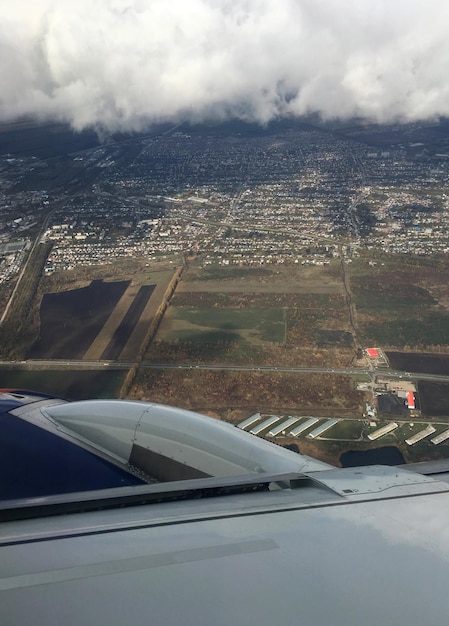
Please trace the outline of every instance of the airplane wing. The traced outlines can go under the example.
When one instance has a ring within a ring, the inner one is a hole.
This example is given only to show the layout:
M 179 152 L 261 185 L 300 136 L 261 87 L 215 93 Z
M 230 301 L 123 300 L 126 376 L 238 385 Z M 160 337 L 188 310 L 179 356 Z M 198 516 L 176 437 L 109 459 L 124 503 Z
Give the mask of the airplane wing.
M 7 625 L 151 624 L 238 625 L 299 624 L 316 625 L 443 624 L 449 622 L 446 588 L 449 580 L 449 471 L 445 464 L 404 468 L 378 466 L 338 469 L 276 446 L 227 424 L 194 413 L 160 405 L 118 401 L 92 401 L 71 403 L 26 392 L 6 391 L 0 395 L 1 461 L 0 546 L 0 623 Z M 39 479 L 40 463 L 47 478 Z

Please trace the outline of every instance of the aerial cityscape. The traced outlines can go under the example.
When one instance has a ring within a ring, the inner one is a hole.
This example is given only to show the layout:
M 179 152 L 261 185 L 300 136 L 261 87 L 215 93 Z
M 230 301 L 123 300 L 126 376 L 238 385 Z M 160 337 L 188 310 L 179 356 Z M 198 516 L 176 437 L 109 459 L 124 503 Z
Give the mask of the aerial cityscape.
M 154 401 L 198 411 L 337 466 L 377 461 L 395 463 L 439 459 L 449 457 L 449 109 L 446 85 L 448 10 L 440 0 L 418 3 L 343 0 L 337 4 L 299 0 L 197 0 L 193 3 L 129 0 L 64 2 L 19 0 L 1 8 L 0 184 L 0 387 L 29 389 L 74 400 L 93 397 Z
M 237 121 L 220 124 L 163 124 L 144 134 L 112 137 L 103 145 L 91 134 L 74 135 L 63 126 L 22 123 L 2 126 L 0 266 L 2 385 L 29 387 L 72 397 L 121 397 L 159 401 L 200 411 L 332 463 L 351 463 L 351 455 L 375 448 L 393 459 L 417 460 L 448 457 L 449 417 L 447 394 L 449 357 L 447 263 L 449 217 L 448 188 L 449 128 L 446 122 L 379 125 L 355 120 L 333 124 L 309 118 L 275 121 L 264 127 Z M 40 140 L 50 132 L 54 142 L 49 145 Z

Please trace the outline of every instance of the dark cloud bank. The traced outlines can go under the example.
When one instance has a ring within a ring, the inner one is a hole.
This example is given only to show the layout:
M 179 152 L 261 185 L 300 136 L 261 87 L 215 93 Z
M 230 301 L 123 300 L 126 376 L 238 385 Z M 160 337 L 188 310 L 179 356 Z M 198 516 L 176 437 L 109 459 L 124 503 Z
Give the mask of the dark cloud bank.
M 24 116 L 67 122 L 79 130 L 90 127 L 114 131 L 143 130 L 154 122 L 237 118 L 264 123 L 277 117 L 318 113 L 324 118 L 363 117 L 380 122 L 432 119 L 449 115 L 449 2 L 443 0 L 23 0 L 5 0 L 0 8 L 0 122 Z

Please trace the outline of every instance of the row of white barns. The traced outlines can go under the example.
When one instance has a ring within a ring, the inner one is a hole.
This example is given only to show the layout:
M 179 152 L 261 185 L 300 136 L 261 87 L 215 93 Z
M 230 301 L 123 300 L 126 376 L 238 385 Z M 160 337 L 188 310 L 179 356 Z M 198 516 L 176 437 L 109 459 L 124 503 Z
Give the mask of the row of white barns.
M 436 432 L 436 429 L 431 423 L 423 429 L 405 440 L 405 443 L 410 446 L 414 445 Z M 368 439 L 372 441 L 376 440 L 396 430 L 399 426 L 397 422 L 391 422 L 373 432 L 368 435 Z M 435 446 L 449 439 L 449 429 L 446 429 L 445 431 L 434 437 L 430 440 Z
M 269 416 L 263 416 L 258 412 L 238 424 L 239 428 L 257 435 L 273 437 L 280 435 L 296 437 L 309 431 L 306 436 L 311 439 L 318 437 L 330 429 L 339 421 L 335 418 L 329 419 L 313 417 Z M 374 441 L 381 438 L 399 428 L 399 424 L 395 422 L 390 422 L 369 434 L 367 439 Z M 430 423 L 427 427 L 405 440 L 406 445 L 412 446 L 435 433 L 436 430 Z M 435 446 L 449 439 L 449 428 L 444 431 L 430 440 Z M 314 430 L 309 430 L 315 426 Z
M 275 437 L 281 434 L 296 437 L 308 430 L 320 421 L 320 418 L 310 417 L 305 419 L 304 417 L 268 416 L 262 417 L 260 413 L 256 413 L 238 424 L 239 428 L 250 432 L 256 435 L 261 435 Z M 307 434 L 307 437 L 314 438 L 322 434 L 333 426 L 339 420 L 335 419 L 329 419 Z

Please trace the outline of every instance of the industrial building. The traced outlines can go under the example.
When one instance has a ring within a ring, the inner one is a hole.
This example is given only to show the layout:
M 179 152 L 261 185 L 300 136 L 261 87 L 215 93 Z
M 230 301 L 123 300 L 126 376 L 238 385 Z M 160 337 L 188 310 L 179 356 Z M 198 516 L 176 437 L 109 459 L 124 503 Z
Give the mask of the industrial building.
M 286 420 L 276 425 L 273 429 L 269 431 L 268 435 L 274 437 L 278 435 L 283 432 L 287 431 L 292 426 L 296 423 L 297 423 L 299 418 L 295 417 L 291 417 Z
M 250 431 L 253 434 L 257 435 L 271 426 L 277 422 L 281 419 L 279 416 L 270 416 L 269 418 L 265 420 L 261 423 L 253 427 Z
M 449 439 L 449 429 L 447 429 L 435 437 L 431 439 L 431 442 L 435 445 L 437 445 L 448 439 Z
M 254 424 L 261 419 L 261 415 L 260 413 L 256 413 L 244 420 L 237 425 L 240 429 L 244 430 L 250 426 Z
M 417 443 L 423 439 L 434 433 L 436 429 L 430 424 L 425 428 L 426 429 L 420 431 L 413 436 L 405 440 L 406 445 L 413 445 Z
M 323 424 L 318 427 L 306 436 L 310 438 L 315 438 L 322 434 L 328 430 L 338 422 L 338 420 L 336 419 L 329 419 Z
M 391 432 L 397 428 L 398 428 L 398 424 L 396 422 L 392 422 L 388 424 L 373 432 L 368 435 L 368 439 L 372 441 L 373 441 Z

